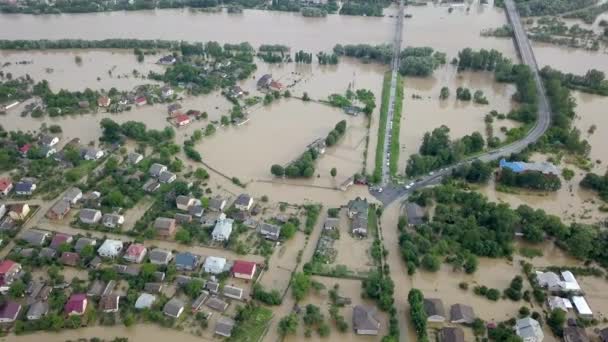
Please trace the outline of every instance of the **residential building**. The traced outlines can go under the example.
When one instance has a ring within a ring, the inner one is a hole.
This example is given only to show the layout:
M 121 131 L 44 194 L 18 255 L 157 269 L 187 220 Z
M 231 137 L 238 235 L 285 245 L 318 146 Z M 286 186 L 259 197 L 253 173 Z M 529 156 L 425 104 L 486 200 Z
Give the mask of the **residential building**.
M 176 268 L 179 270 L 192 271 L 197 267 L 199 261 L 199 257 L 189 252 L 182 252 L 176 254 L 175 259 Z
M 214 274 L 218 274 L 223 272 L 225 268 L 226 264 L 226 260 L 225 258 L 210 256 L 205 259 L 203 266 L 203 268 L 204 272 Z
M 21 239 L 27 242 L 29 245 L 34 246 L 40 246 L 44 245 L 44 244 L 50 236 L 51 235 L 50 233 L 32 229 L 28 229 L 27 231 L 23 232 L 22 236 L 21 234 Z
M 355 216 L 361 214 L 365 214 L 365 216 L 367 216 L 369 208 L 369 203 L 368 205 L 367 199 L 362 199 L 358 197 L 354 200 L 349 201 L 349 202 L 347 206 L 347 213 L 348 217 L 352 219 Z
M 515 326 L 516 334 L 525 342 L 541 342 L 544 338 L 544 334 L 541 326 L 538 321 L 535 320 L 530 317 L 525 317 L 527 318 L 518 319 Z
M 144 284 L 144 291 L 148 293 L 157 293 L 155 294 L 161 293 L 161 292 L 163 288 L 163 283 L 157 282 L 149 282 Z
M 0 308 L 0 323 L 11 323 L 15 321 L 20 313 L 22 308 L 20 304 L 11 300 L 7 300 Z
M 87 299 L 86 294 L 80 293 L 78 294 L 72 294 L 67 302 L 64 306 L 64 310 L 67 315 L 82 315 L 85 313 L 88 302 Z
M 42 146 L 40 149 L 40 154 L 46 158 L 47 158 L 57 153 L 56 149 L 52 147 L 46 146 Z
M 110 258 L 114 258 L 118 257 L 121 252 L 123 248 L 123 242 L 119 240 L 106 239 L 103 244 L 99 247 L 98 252 L 98 254 L 102 257 Z
M 70 205 L 74 205 L 81 199 L 82 199 L 83 194 L 82 192 L 79 188 L 73 187 L 66 191 L 66 192 L 63 197 L 63 200 L 68 202 Z
M 13 188 L 13 184 L 11 180 L 7 178 L 0 178 L 0 196 L 7 196 Z
M 438 335 L 439 339 L 438 338 L 439 342 L 465 342 L 464 333 L 462 329 L 457 327 L 445 327 L 440 330 Z
M 559 176 L 560 172 L 558 168 L 554 165 L 550 163 L 546 162 L 537 162 L 533 163 L 519 162 L 508 162 L 503 158 L 499 163 L 500 169 L 509 169 L 515 173 L 539 172 L 545 175 L 552 176 Z
M 573 306 L 571 302 L 568 298 L 564 298 L 555 296 L 551 296 L 547 298 L 547 303 L 550 309 L 550 310 L 559 309 L 565 312 L 568 312 L 570 308 L 572 310 Z
M 166 303 L 163 309 L 163 313 L 168 316 L 175 318 L 179 318 L 179 316 L 183 313 L 184 307 L 184 303 L 180 300 L 174 297 Z
M 226 337 L 231 337 L 231 334 L 233 329 L 235 325 L 235 321 L 234 320 L 230 318 L 225 316 L 222 316 L 217 320 L 214 332 L 215 334 Z
M 55 146 L 59 141 L 59 137 L 45 134 L 44 134 L 40 136 L 39 141 L 40 145 L 50 147 Z
M 225 285 L 222 292 L 225 297 L 227 297 L 238 300 L 242 300 L 243 296 L 243 289 L 241 288 L 229 285 Z
M 228 218 L 222 213 L 218 219 L 212 233 L 212 237 L 214 241 L 223 242 L 229 239 L 232 232 L 233 226 L 233 220 Z
M 224 312 L 228 307 L 228 305 L 229 304 L 217 297 L 213 296 L 214 297 L 209 298 L 206 303 L 207 306 L 212 309 L 220 312 Z
M 164 171 L 159 175 L 158 179 L 160 183 L 168 184 L 173 182 L 176 180 L 177 176 L 173 173 L 168 171 Z
M 233 277 L 243 279 L 250 280 L 254 277 L 256 270 L 256 263 L 253 262 L 237 260 L 234 263 L 232 267 L 232 273 Z
M 167 171 L 167 167 L 164 165 L 156 163 L 155 163 L 153 164 L 152 164 L 149 170 L 149 174 L 153 177 L 159 177 L 161 173 Z
M 161 88 L 161 97 L 163 98 L 167 98 L 173 95 L 174 93 L 174 91 L 170 86 L 166 85 Z
M 16 194 L 22 196 L 27 196 L 32 195 L 36 188 L 36 184 L 30 181 L 21 181 L 17 183 L 16 182 L 14 189 Z
M 472 324 L 476 317 L 473 309 L 471 306 L 463 304 L 453 304 L 450 309 L 450 319 L 452 323 L 467 324 Z
M 275 91 L 279 91 L 283 90 L 284 87 L 283 84 L 277 81 L 273 80 L 274 81 L 271 81 L 268 87 L 270 90 Z
M 144 259 L 146 255 L 147 251 L 147 249 L 143 244 L 133 243 L 127 249 L 123 257 L 125 260 L 130 262 L 137 263 L 141 263 Z
M 63 252 L 59 260 L 63 265 L 65 265 L 74 267 L 78 265 L 80 261 L 80 255 L 76 253 L 72 252 Z
M 563 337 L 565 342 L 589 342 L 590 340 L 586 333 L 585 329 L 577 326 L 568 326 L 563 329 Z
M 176 213 L 174 217 L 174 220 L 175 218 L 177 224 L 181 224 L 190 223 L 192 220 L 192 216 L 188 214 Z
M 340 220 L 337 218 L 328 217 L 324 222 L 324 229 L 329 230 L 338 229 Z
M 189 196 L 180 195 L 176 197 L 176 205 L 177 209 L 184 211 L 188 211 L 189 207 L 190 207 L 196 203 L 198 201 L 194 198 Z
M 115 228 L 119 227 L 123 224 L 124 224 L 125 219 L 123 215 L 121 215 L 114 213 L 110 213 L 112 214 L 104 214 L 102 217 L 101 221 L 102 225 L 108 228 Z
M 257 88 L 260 89 L 268 88 L 273 79 L 272 80 L 272 75 L 268 74 L 264 74 L 257 82 Z
M 608 342 L 608 328 L 603 328 L 605 329 L 600 330 L 599 336 L 600 338 L 601 342 Z
M 87 148 L 84 155 L 84 159 L 87 160 L 97 160 L 101 159 L 104 156 L 104 152 L 102 150 L 92 147 L 88 148 Z
M 142 187 L 143 190 L 149 193 L 150 193 L 154 192 L 160 188 L 160 184 L 157 180 L 153 179 L 149 179 Z
M 424 209 L 419 205 L 415 203 L 411 202 L 407 202 L 406 206 L 406 210 L 407 222 L 409 226 L 415 226 L 424 223 L 425 213 Z
M 379 330 L 380 324 L 378 320 L 375 315 L 375 309 L 368 307 L 360 305 L 356 305 L 353 309 L 352 323 L 355 333 L 359 335 L 377 335 Z
M 18 275 L 22 268 L 20 264 L 8 259 L 6 259 L 0 262 L 0 287 L 10 285 L 15 279 L 17 275 Z
M 205 283 L 205 289 L 214 294 L 217 294 L 219 291 L 220 284 L 218 282 L 210 280 Z
M 226 204 L 226 200 L 218 196 L 212 198 L 209 198 L 208 209 L 215 212 L 221 212 L 223 211 Z
M 167 112 L 169 116 L 176 116 L 176 114 L 180 113 L 181 108 L 182 108 L 181 104 L 177 103 L 172 103 L 167 106 Z
M 6 205 L 2 203 L 1 205 L 0 203 L 0 218 L 4 217 L 5 213 L 6 215 L 7 210 Z
M 46 247 L 45 247 L 41 249 L 39 253 L 39 257 L 43 258 L 52 259 L 56 257 L 57 251 L 53 249 Z
M 66 201 L 62 199 L 56 202 L 47 213 L 46 217 L 52 220 L 61 220 L 68 214 L 71 209 L 70 202 Z
M 368 219 L 367 214 L 357 214 L 357 215 L 353 217 L 351 224 L 351 233 L 356 236 L 365 237 L 367 236 L 368 232 Z
M 162 217 L 158 217 L 155 221 L 154 226 L 158 236 L 166 238 L 174 235 L 176 228 L 176 223 L 175 219 Z
M 106 285 L 105 283 L 100 280 L 95 280 L 91 285 L 88 290 L 86 294 L 87 294 L 87 297 L 97 297 L 101 296 L 103 292 Z
M 583 317 L 590 318 L 593 316 L 593 313 L 584 297 L 582 296 L 573 296 L 572 295 L 571 300 L 578 314 Z
M 139 97 L 137 97 L 134 102 L 135 102 L 136 106 L 142 106 L 148 103 L 146 97 L 142 96 Z
M 189 207 L 188 210 L 188 214 L 194 217 L 200 218 L 203 216 L 204 210 L 203 206 L 199 204 L 198 205 L 194 205 Z
M 143 155 L 138 153 L 132 152 L 127 155 L 127 162 L 132 165 L 136 165 L 137 164 L 143 160 Z
M 198 297 L 193 301 L 191 308 L 192 308 L 192 312 L 198 312 L 202 306 L 205 300 L 208 298 L 209 294 L 207 291 L 202 291 Z
M 82 237 L 77 240 L 74 248 L 76 252 L 80 253 L 86 246 L 95 246 L 97 242 L 95 241 L 97 240 L 90 238 L 86 237 Z
M 171 251 L 158 248 L 155 248 L 149 252 L 149 258 L 151 263 L 157 265 L 166 265 L 169 263 L 173 256 Z
M 28 215 L 30 211 L 30 206 L 26 203 L 20 203 L 18 204 L 14 204 L 10 206 L 9 217 L 17 221 L 20 221 L 25 220 Z
M 424 307 L 427 317 L 427 322 L 435 322 L 440 323 L 445 321 L 446 317 L 444 308 L 443 303 L 441 299 L 433 298 L 424 298 Z
M 100 307 L 100 310 L 105 313 L 113 313 L 118 312 L 119 308 L 120 296 L 116 294 L 108 294 L 103 296 L 102 296 L 99 303 Z
M 53 237 L 49 246 L 51 248 L 55 250 L 59 249 L 62 245 L 67 244 L 71 244 L 74 238 L 70 235 L 62 233 L 56 233 Z
M 190 118 L 189 116 L 184 114 L 180 114 L 175 117 L 175 122 L 178 127 L 182 127 L 188 125 L 190 122 Z
M 250 210 L 253 205 L 253 199 L 250 195 L 246 194 L 240 194 L 237 198 L 234 203 L 235 208 L 242 211 L 246 211 Z
M 19 150 L 19 151 L 22 157 L 27 157 L 27 155 L 32 146 L 32 145 L 28 143 L 29 144 L 25 144 L 17 149 Z
M 49 306 L 47 302 L 43 301 L 37 301 L 31 305 L 30 306 L 26 314 L 26 318 L 31 321 L 36 320 L 37 320 L 43 317 L 47 314 L 49 310 Z
M 102 214 L 100 210 L 94 209 L 81 209 L 79 213 L 79 221 L 85 224 L 96 224 L 101 220 L 102 216 Z
M 153 305 L 156 300 L 156 296 L 153 295 L 148 293 L 142 293 L 137 299 L 135 303 L 135 308 L 138 309 L 144 309 L 149 308 Z
M 274 241 L 278 241 L 280 236 L 281 227 L 280 226 L 264 222 L 263 222 L 259 224 L 258 228 L 258 232 L 266 239 Z
M 97 101 L 98 107 L 109 107 L 111 103 L 111 98 L 110 98 L 107 96 L 100 96 Z

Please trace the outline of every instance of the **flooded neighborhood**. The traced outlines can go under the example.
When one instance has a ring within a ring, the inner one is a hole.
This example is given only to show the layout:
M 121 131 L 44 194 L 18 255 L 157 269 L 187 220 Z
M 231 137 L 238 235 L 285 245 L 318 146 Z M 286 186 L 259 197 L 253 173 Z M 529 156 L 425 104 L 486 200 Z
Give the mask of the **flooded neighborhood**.
M 407 341 L 474 342 L 608 341 L 608 116 L 608 3 L 603 0 L 463 0 L 376 1 L 222 0 L 48 1 L 0 0 L 0 339 L 4 341 L 161 341 L 177 338 L 184 341 Z

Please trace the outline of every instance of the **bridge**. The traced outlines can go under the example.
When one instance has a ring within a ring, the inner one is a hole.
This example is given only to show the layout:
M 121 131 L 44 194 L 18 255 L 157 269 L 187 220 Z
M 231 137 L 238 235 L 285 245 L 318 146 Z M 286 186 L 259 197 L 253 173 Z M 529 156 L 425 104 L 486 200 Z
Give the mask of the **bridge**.
M 523 139 L 504 146 L 481 155 L 466 159 L 454 165 L 442 169 L 426 176 L 421 179 L 408 189 L 403 186 L 391 184 L 385 168 L 388 160 L 387 140 L 385 137 L 385 160 L 383 164 L 383 174 L 382 183 L 384 188 L 381 193 L 376 190 L 370 192 L 386 206 L 396 200 L 406 198 L 414 191 L 428 186 L 438 184 L 444 176 L 451 174 L 453 169 L 463 164 L 476 160 L 480 160 L 486 162 L 496 160 L 524 150 L 530 144 L 540 139 L 550 126 L 552 113 L 545 91 L 531 44 L 523 27 L 520 17 L 513 0 L 505 0 L 505 10 L 507 17 L 513 28 L 515 45 L 522 63 L 530 67 L 533 74 L 538 96 L 538 117 L 534 126 Z M 393 71 L 389 112 L 387 123 L 392 121 L 392 109 L 394 105 L 394 84 L 396 84 L 396 72 L 398 68 L 398 54 L 392 64 Z M 398 22 L 395 40 L 400 49 L 401 41 L 401 28 L 403 24 Z M 400 17 L 404 16 L 401 2 L 400 7 Z M 387 126 L 387 138 L 390 133 Z

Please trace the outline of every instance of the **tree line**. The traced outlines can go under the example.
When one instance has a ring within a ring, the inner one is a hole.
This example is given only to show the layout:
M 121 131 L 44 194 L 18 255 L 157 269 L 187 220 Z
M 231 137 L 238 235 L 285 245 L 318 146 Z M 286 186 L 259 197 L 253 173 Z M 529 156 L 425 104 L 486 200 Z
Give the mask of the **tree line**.
M 560 80 L 562 84 L 571 89 L 579 90 L 585 92 L 604 96 L 608 96 L 608 80 L 606 80 L 604 72 L 594 69 L 588 70 L 585 75 L 578 75 L 570 73 L 564 73 L 546 66 L 541 71 L 541 76 L 548 79 L 554 78 Z

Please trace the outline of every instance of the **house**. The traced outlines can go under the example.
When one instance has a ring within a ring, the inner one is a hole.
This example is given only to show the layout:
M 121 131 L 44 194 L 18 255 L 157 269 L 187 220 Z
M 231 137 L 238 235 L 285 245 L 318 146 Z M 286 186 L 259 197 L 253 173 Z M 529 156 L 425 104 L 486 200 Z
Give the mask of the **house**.
M 31 321 L 40 319 L 41 318 L 47 314 L 49 310 L 49 306 L 47 302 L 43 301 L 37 301 L 31 305 L 30 306 L 26 314 L 26 318 Z
M 214 332 L 215 334 L 226 337 L 231 337 L 231 333 L 235 325 L 235 321 L 234 320 L 230 318 L 225 316 L 222 316 L 217 320 Z
M 564 298 L 555 296 L 551 296 L 547 298 L 547 303 L 551 311 L 552 310 L 559 309 L 565 311 L 563 312 L 567 312 L 570 311 L 568 310 L 573 308 L 573 306 L 571 302 L 568 298 Z
M 462 329 L 457 327 L 444 327 L 439 331 L 438 338 L 439 342 L 465 342 L 464 333 Z
M 223 288 L 223 295 L 230 298 L 238 300 L 241 300 L 243 297 L 243 289 L 238 287 L 227 285 L 226 284 Z
M 49 232 L 45 232 L 37 230 L 30 229 L 26 231 L 21 235 L 21 239 L 25 241 L 30 245 L 33 246 L 42 246 L 50 236 L 51 235 Z
M 167 98 L 173 95 L 174 93 L 174 91 L 170 86 L 166 85 L 160 89 L 161 91 L 161 97 L 163 98 Z
M 508 162 L 503 158 L 499 163 L 499 167 L 502 169 L 510 169 L 512 172 L 517 173 L 538 172 L 548 176 L 559 176 L 560 172 L 558 168 L 554 165 L 550 163 L 546 162 L 527 163 L 525 162 Z
M 144 245 L 135 243 L 129 246 L 126 251 L 123 257 L 125 260 L 130 262 L 137 263 L 141 263 L 145 257 L 147 252 L 147 248 Z
M 367 307 L 360 305 L 356 305 L 353 309 L 352 323 L 355 333 L 359 335 L 377 335 L 379 330 L 380 324 L 378 320 L 375 316 L 375 311 L 373 308 Z
M 36 188 L 36 184 L 30 181 L 22 181 L 15 184 L 15 193 L 20 196 L 27 196 L 32 195 Z
M 163 313 L 168 316 L 175 318 L 179 318 L 179 316 L 183 313 L 184 307 L 184 303 L 180 300 L 174 297 L 166 303 L 163 309 Z
M 86 108 L 90 107 L 90 105 L 89 101 L 83 100 L 78 102 L 78 106 L 81 108 Z
M 362 199 L 358 197 L 354 200 L 349 201 L 349 202 L 347 206 L 347 213 L 348 217 L 352 219 L 352 218 L 356 216 L 356 215 L 363 214 L 367 215 L 369 209 L 369 205 L 367 201 L 367 199 Z
M 191 282 L 192 281 L 192 277 L 184 275 L 177 275 L 175 278 L 175 282 L 177 287 L 181 287 L 185 286 Z
M 190 223 L 192 220 L 192 216 L 188 214 L 176 213 L 174 217 L 174 220 L 175 218 L 177 224 L 179 224 Z
M 582 328 L 577 326 L 568 326 L 563 329 L 563 337 L 565 342 L 589 342 L 590 340 L 586 333 L 585 329 Z
M 0 204 L 0 218 L 4 217 L 5 213 L 6 215 L 7 209 L 5 204 Z
M 9 217 L 17 221 L 21 221 L 25 219 L 28 215 L 30 211 L 30 206 L 26 203 L 20 203 L 18 204 L 14 204 L 10 206 Z
M 166 65 L 170 65 L 175 64 L 177 60 L 176 59 L 173 55 L 167 55 L 162 57 L 158 60 L 157 64 Z
M 40 136 L 39 141 L 40 145 L 44 146 L 49 147 L 55 146 L 59 141 L 59 139 L 57 136 L 53 136 L 44 134 Z
M 210 308 L 220 312 L 224 312 L 227 308 L 229 304 L 217 297 L 214 296 L 207 300 L 206 305 Z
M 9 216 L 7 216 L 3 218 L 5 219 L 0 220 L 0 231 L 6 232 L 15 230 L 17 227 L 17 223 L 14 219 Z M 6 209 L 3 210 L 6 211 Z
M 267 222 L 263 222 L 258 226 L 258 230 L 261 235 L 266 239 L 274 241 L 278 241 L 280 236 L 281 227 L 273 224 L 265 223 Z
M 70 202 L 67 201 L 62 199 L 56 202 L 47 213 L 45 216 L 51 220 L 61 220 L 68 214 L 71 209 Z
M 144 284 L 144 291 L 148 293 L 159 293 L 162 291 L 163 287 L 163 283 L 157 282 L 149 282 Z
M 95 147 L 89 147 L 91 148 L 87 148 L 84 155 L 84 159 L 87 160 L 98 160 L 104 156 L 104 152 L 102 150 L 94 148 Z
M 22 268 L 20 264 L 15 262 L 11 260 L 6 259 L 0 262 L 0 287 L 6 286 L 11 284 L 15 280 L 16 276 L 20 273 Z
M 64 265 L 70 266 L 74 267 L 78 265 L 80 261 L 80 255 L 76 253 L 70 252 L 63 252 L 60 258 L 60 262 Z
M 236 278 L 251 280 L 254 276 L 256 271 L 256 263 L 253 262 L 237 260 L 234 263 L 232 267 L 232 276 Z
M 571 271 L 561 271 L 561 275 L 563 279 L 562 284 L 561 282 L 562 291 L 571 292 L 578 292 L 582 289 L 581 288 L 574 275 Z
M 536 276 L 538 284 L 542 287 L 547 288 L 551 292 L 580 292 L 581 288 L 571 271 L 562 271 L 561 274 L 562 278 L 553 272 L 544 272 L 536 271 Z
M 599 335 L 601 342 L 608 342 L 608 328 L 605 328 L 600 331 Z
M 440 323 L 445 321 L 446 317 L 444 308 L 443 303 L 441 299 L 433 298 L 424 298 L 424 308 L 427 315 L 427 322 L 436 322 Z
M 230 90 L 230 95 L 234 97 L 240 97 L 244 95 L 244 93 L 243 89 L 239 86 L 233 86 Z
M 156 300 L 156 296 L 153 295 L 148 293 L 142 293 L 137 299 L 135 303 L 135 308 L 138 309 L 144 309 L 149 308 L 153 305 Z
M 73 187 L 66 191 L 66 192 L 63 197 L 63 200 L 69 202 L 70 205 L 74 205 L 81 199 L 82 199 L 83 194 L 82 192 L 79 188 Z
M 188 214 L 195 217 L 200 218 L 201 218 L 204 212 L 204 209 L 202 205 L 198 204 L 199 205 L 194 205 L 189 207 L 188 210 Z
M 101 258 L 98 256 L 94 256 L 89 262 L 87 266 L 90 269 L 94 270 L 99 268 L 103 262 Z
M 473 309 L 471 306 L 463 304 L 453 304 L 450 309 L 450 319 L 452 323 L 467 324 L 472 324 L 476 317 Z
M 157 217 L 154 223 L 154 227 L 157 233 L 160 237 L 169 237 L 173 235 L 176 229 L 176 223 L 175 219 L 162 217 Z
M 55 250 L 59 249 L 62 245 L 67 244 L 71 244 L 74 238 L 70 235 L 62 233 L 58 233 L 53 236 L 53 237 L 49 246 L 50 248 Z
M 82 315 L 85 313 L 88 301 L 87 300 L 86 294 L 80 293 L 78 294 L 72 294 L 67 302 L 64 306 L 64 310 L 67 315 Z
M 40 154 L 46 158 L 47 158 L 57 153 L 56 149 L 52 147 L 46 146 L 42 146 L 40 149 Z
M 212 198 L 209 198 L 208 209 L 215 212 L 222 212 L 226 204 L 226 200 L 218 196 Z
M 168 171 L 164 171 L 163 173 L 162 171 L 158 178 L 159 182 L 162 183 L 168 184 L 173 182 L 176 180 L 177 176 L 173 173 Z
M 424 209 L 419 205 L 415 203 L 409 201 L 406 205 L 406 210 L 407 222 L 409 226 L 415 226 L 424 223 L 424 219 L 425 215 Z
M 98 254 L 102 257 L 111 258 L 115 258 L 119 255 L 123 248 L 123 242 L 119 240 L 106 239 L 103 244 L 99 247 L 98 252 Z
M 222 213 L 218 219 L 212 233 L 212 237 L 214 241 L 223 242 L 229 239 L 232 232 L 234 220 L 226 218 L 225 214 Z
M 0 178 L 0 196 L 7 196 L 13 188 L 13 184 L 11 180 L 7 178 Z
M 52 259 L 56 257 L 57 251 L 53 249 L 46 247 L 45 247 L 41 249 L 39 253 L 39 257 L 48 259 Z
M 11 300 L 7 300 L 0 308 L 0 323 L 11 323 L 15 321 L 21 311 L 21 305 Z
M 242 211 L 246 211 L 250 210 L 253 205 L 253 198 L 247 194 L 240 194 L 237 198 L 234 203 L 235 208 Z
M 32 146 L 31 144 L 27 143 L 22 146 L 18 148 L 19 153 L 20 151 L 21 156 L 25 158 L 27 155 Z
M 196 298 L 192 304 L 192 311 L 193 313 L 199 311 L 205 300 L 208 298 L 209 294 L 207 291 L 202 291 L 198 297 Z
M 124 223 L 125 219 L 123 215 L 113 213 L 111 214 L 104 214 L 102 217 L 101 221 L 102 225 L 108 228 L 115 228 L 120 226 Z
M 77 240 L 74 248 L 76 252 L 80 253 L 85 247 L 90 246 L 95 246 L 97 242 L 96 241 L 95 239 L 84 237 L 82 237 Z
M 284 86 L 280 82 L 273 80 L 272 80 L 269 85 L 268 88 L 273 91 L 279 91 L 283 90 Z
M 339 218 L 335 218 L 329 217 L 324 221 L 324 229 L 329 230 L 338 229 L 339 225 Z
M 176 116 L 176 114 L 180 113 L 180 109 L 183 107 L 178 103 L 172 103 L 167 106 L 167 112 L 169 116 Z
M 97 101 L 98 107 L 109 107 L 111 103 L 111 98 L 110 98 L 107 96 L 100 96 Z
M 113 313 L 118 312 L 119 308 L 119 306 L 120 296 L 116 294 L 108 294 L 103 296 L 102 296 L 99 303 L 101 311 L 105 313 Z
M 363 237 L 367 236 L 368 230 L 368 219 L 367 214 L 357 214 L 357 215 L 353 217 L 351 224 L 351 233 L 356 236 L 360 236 Z
M 220 284 L 217 282 L 212 280 L 205 282 L 205 289 L 214 294 L 217 294 L 219 291 Z
M 147 192 L 151 193 L 159 189 L 160 187 L 160 183 L 154 179 L 149 179 L 142 187 L 143 190 Z
M 188 125 L 190 122 L 190 118 L 189 116 L 184 114 L 180 114 L 175 117 L 175 122 L 178 127 L 182 127 Z
M 129 164 L 131 165 L 135 165 L 142 161 L 143 159 L 143 155 L 138 153 L 132 152 L 128 154 L 126 159 Z
M 538 321 L 535 320 L 530 317 L 519 319 L 516 322 L 515 330 L 517 335 L 525 342 L 540 342 L 544 339 L 544 335 L 541 326 Z
M 136 106 L 142 106 L 148 103 L 146 97 L 142 96 L 140 96 L 136 98 L 135 101 L 134 100 Z
M 197 266 L 199 261 L 199 257 L 191 253 L 187 252 L 180 252 L 182 253 L 177 253 L 175 257 L 175 263 L 176 267 L 178 270 L 189 271 L 193 271 Z
M 210 256 L 205 259 L 203 266 L 203 268 L 204 272 L 214 274 L 218 274 L 223 272 L 226 264 L 226 260 L 225 258 Z
M 269 87 L 271 82 L 272 82 L 272 75 L 268 74 L 264 74 L 257 82 L 257 88 L 260 89 L 268 88 Z
M 171 251 L 158 248 L 155 248 L 148 253 L 149 258 L 151 263 L 157 265 L 166 265 L 169 263 L 173 256 Z
M 101 220 L 102 216 L 102 214 L 100 210 L 94 209 L 82 209 L 79 214 L 79 219 L 82 223 L 87 224 L 96 224 Z
M 89 288 L 86 294 L 87 294 L 88 297 L 96 297 L 101 296 L 104 290 L 105 286 L 103 282 L 99 280 L 95 280 Z
M 179 210 L 187 211 L 188 210 L 190 206 L 194 205 L 196 201 L 196 199 L 188 196 L 180 195 L 176 197 L 176 205 Z
M 155 163 L 153 164 L 152 164 L 149 170 L 149 174 L 153 177 L 159 177 L 161 173 L 167 171 L 167 167 L 164 165 L 156 163 Z
M 578 314 L 583 317 L 590 318 L 593 316 L 593 313 L 584 297 L 580 296 L 573 296 L 572 295 L 571 300 Z

